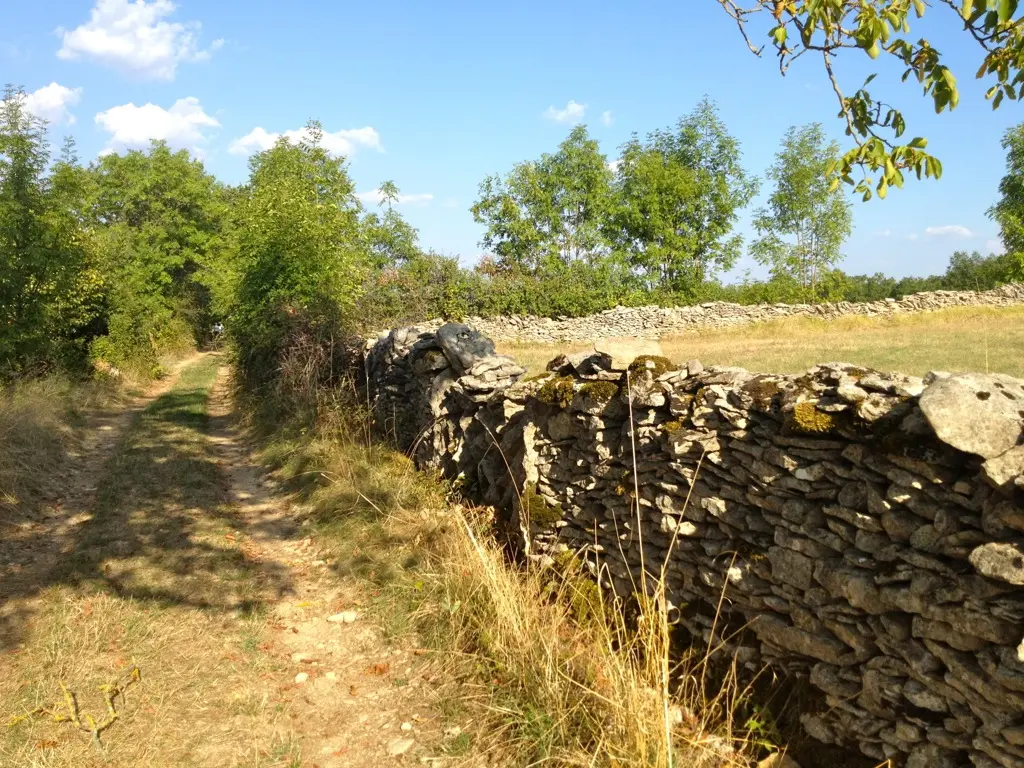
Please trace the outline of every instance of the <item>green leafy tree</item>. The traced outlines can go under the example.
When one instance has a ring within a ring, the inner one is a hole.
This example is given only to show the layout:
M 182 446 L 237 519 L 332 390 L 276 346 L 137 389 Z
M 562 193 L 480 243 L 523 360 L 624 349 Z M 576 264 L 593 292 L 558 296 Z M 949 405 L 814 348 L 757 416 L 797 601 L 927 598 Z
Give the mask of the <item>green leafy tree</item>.
M 372 212 L 365 215 L 362 223 L 364 235 L 369 252 L 371 265 L 378 269 L 399 266 L 413 261 L 424 255 L 418 244 L 418 233 L 392 206 L 400 200 L 400 191 L 393 181 L 383 181 L 379 188 L 380 199 L 379 207 L 383 209 L 382 213 Z
M 316 122 L 309 124 L 308 139 L 295 145 L 282 138 L 271 148 L 250 159 L 250 179 L 238 218 L 238 245 L 241 268 L 237 308 L 230 327 L 238 343 L 243 377 L 248 385 L 257 389 L 273 377 L 285 348 L 290 330 L 300 322 L 316 331 L 330 333 L 352 315 L 363 285 L 368 259 L 360 224 L 360 208 L 343 158 L 333 158 L 321 144 L 322 128 Z
M 821 279 L 841 258 L 841 247 L 852 231 L 852 210 L 844 190 L 831 184 L 830 171 L 839 153 L 838 143 L 828 141 L 819 123 L 789 128 L 767 176 L 775 185 L 766 206 L 757 211 L 753 223 L 760 236 L 751 246 L 751 253 L 759 263 L 770 266 L 773 276 L 789 276 L 800 286 L 805 298 L 816 300 L 829 297 L 822 290 Z
M 494 253 L 499 268 L 536 273 L 556 270 L 578 260 L 592 261 L 608 253 L 608 243 L 601 230 L 612 205 L 611 190 L 612 174 L 597 142 L 590 138 L 585 125 L 575 126 L 555 154 L 543 154 L 539 160 L 517 164 L 504 179 L 496 176 L 487 177 L 480 185 L 478 201 L 472 207 L 474 219 L 488 227 L 481 245 Z
M 1003 137 L 1002 144 L 1007 153 L 1006 172 L 999 185 L 1000 199 L 987 213 L 1000 225 L 1002 241 L 1009 255 L 1008 261 L 1012 263 L 1012 279 L 1024 280 L 1024 123 L 1007 130 Z
M 742 250 L 742 237 L 732 234 L 739 212 L 756 194 L 758 182 L 747 175 L 741 164 L 739 147 L 710 101 L 704 98 L 690 114 L 680 119 L 674 129 L 654 131 L 642 143 L 636 136 L 624 146 L 617 170 L 615 207 L 606 229 L 633 266 L 645 274 L 648 285 L 691 293 L 717 270 L 729 269 Z
M 902 81 L 913 79 L 932 100 L 937 113 L 956 108 L 959 101 L 958 81 L 941 54 L 927 39 L 913 37 L 910 24 L 919 21 L 933 5 L 922 0 L 716 0 L 736 22 L 749 48 L 758 56 L 770 45 L 784 75 L 796 59 L 809 55 L 820 60 L 840 106 L 840 114 L 855 145 L 836 160 L 836 179 L 852 184 L 868 200 L 873 191 L 883 198 L 890 186 L 903 187 L 904 172 L 939 178 L 942 169 L 939 160 L 925 151 L 927 140 L 920 136 L 904 141 L 906 125 L 901 111 L 871 95 L 867 88 L 875 74 L 850 96 L 844 92 L 835 73 L 834 62 L 843 51 L 857 51 L 873 59 L 885 56 L 903 69 Z M 996 109 L 1004 98 L 1019 99 L 1024 92 L 1024 23 L 1015 0 L 938 0 L 934 4 L 948 13 L 951 21 L 964 32 L 963 40 L 977 45 L 979 61 L 976 77 L 991 82 L 985 96 Z M 762 34 L 769 39 L 765 46 L 753 42 Z M 851 176 L 857 166 L 864 172 L 859 180 Z M 761 21 L 758 32 L 749 28 Z
M 1021 263 L 1018 254 L 1007 253 L 984 256 L 978 252 L 968 253 L 964 251 L 957 251 L 952 254 L 945 274 L 942 279 L 944 289 L 955 290 L 989 290 L 1011 281 L 1018 280 L 1024 277 L 1020 270 Z
M 47 261 L 45 214 L 47 208 L 44 172 L 49 160 L 44 124 L 25 109 L 25 93 L 8 85 L 0 105 L 0 366 L 15 370 L 42 357 L 46 347 L 45 304 Z
M 203 279 L 216 270 L 230 246 L 228 200 L 222 186 L 186 150 L 172 151 L 165 142 L 154 142 L 148 150 L 106 155 L 91 166 L 92 201 L 89 214 L 102 239 L 103 268 L 109 282 L 109 333 L 96 347 L 96 355 L 118 365 L 152 369 L 161 354 L 193 344 L 210 322 L 210 287 Z
M 48 201 L 46 227 L 49 237 L 47 317 L 46 327 L 49 337 L 61 346 L 56 356 L 62 366 L 71 370 L 82 370 L 87 362 L 89 342 L 101 331 L 105 308 L 104 293 L 107 280 L 101 270 L 97 234 L 86 226 L 90 196 L 89 173 L 78 162 L 74 142 L 69 138 L 65 142 L 58 160 L 52 165 L 47 181 Z
M 59 160 L 47 171 L 50 161 L 45 123 L 27 112 L 24 91 L 8 86 L 0 103 L 0 373 L 5 375 L 57 364 L 71 367 L 81 363 L 79 338 L 97 312 L 96 296 L 99 279 L 92 267 L 90 237 L 82 228 L 82 175 L 73 155 L 73 145 L 67 144 Z

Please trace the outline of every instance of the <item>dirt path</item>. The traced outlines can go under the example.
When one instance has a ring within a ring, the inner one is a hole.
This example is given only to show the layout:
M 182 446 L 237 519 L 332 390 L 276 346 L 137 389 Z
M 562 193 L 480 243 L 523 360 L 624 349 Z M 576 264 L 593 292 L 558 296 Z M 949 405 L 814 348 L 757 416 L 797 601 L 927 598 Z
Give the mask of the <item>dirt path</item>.
M 225 365 L 214 355 L 194 360 L 157 391 L 96 423 L 88 454 L 52 524 L 36 533 L 16 573 L 18 588 L 3 604 L 7 633 L 0 649 L 0 723 L 43 706 L 52 713 L 29 716 L 0 731 L 0 766 L 187 766 L 318 767 L 445 764 L 434 757 L 440 729 L 432 715 L 431 668 L 414 650 L 387 643 L 364 610 L 366 598 L 355 585 L 341 582 L 311 536 L 299 509 L 264 476 L 247 447 L 232 412 Z M 52 715 L 64 712 L 62 685 L 75 695 L 81 711 L 101 720 L 106 706 L 97 688 L 137 668 L 142 679 L 117 700 L 118 718 L 102 734 L 100 749 L 70 723 L 55 723 Z M 11 565 L 6 548 L 0 551 L 0 574 Z
M 278 684 L 291 685 L 290 714 L 305 757 L 322 767 L 403 765 L 414 761 L 438 735 L 428 698 L 430 670 L 413 650 L 389 646 L 361 611 L 363 596 L 350 585 L 339 583 L 312 536 L 306 535 L 301 512 L 271 484 L 254 461 L 233 418 L 226 368 L 221 368 L 211 400 L 212 438 L 222 465 L 228 475 L 232 496 L 240 517 L 248 556 L 257 561 L 277 563 L 290 574 L 290 587 L 269 609 L 265 651 L 277 659 L 282 669 Z
M 96 410 L 87 415 L 85 424 L 77 431 L 79 442 L 68 453 L 69 462 L 61 479 L 62 492 L 48 503 L 37 508 L 15 508 L 6 516 L 0 529 L 0 649 L 15 647 L 22 641 L 21 629 L 28 624 L 40 605 L 37 594 L 49 584 L 48 575 L 52 573 L 61 557 L 72 552 L 77 532 L 90 518 L 96 495 L 107 462 L 133 421 L 148 405 L 173 387 L 181 370 L 198 359 L 195 355 L 173 364 L 165 378 L 152 383 L 140 394 L 128 397 L 116 405 Z

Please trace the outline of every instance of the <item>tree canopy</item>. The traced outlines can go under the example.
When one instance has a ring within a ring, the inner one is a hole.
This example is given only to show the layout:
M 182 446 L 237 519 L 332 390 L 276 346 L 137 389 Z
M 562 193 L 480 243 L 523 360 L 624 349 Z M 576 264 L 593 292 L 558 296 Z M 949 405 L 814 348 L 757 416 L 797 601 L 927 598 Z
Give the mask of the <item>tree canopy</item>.
M 841 258 L 840 248 L 852 231 L 852 213 L 850 204 L 842 190 L 832 185 L 829 174 L 839 153 L 838 144 L 827 140 L 820 124 L 789 128 L 767 177 L 776 184 L 766 204 L 755 213 L 754 223 L 760 237 L 752 244 L 751 251 L 757 262 L 770 266 L 774 276 L 785 276 L 795 280 L 811 301 L 821 298 L 821 276 Z
M 1015 0 L 937 0 L 938 10 L 924 0 L 716 0 L 737 25 L 750 50 L 759 56 L 769 47 L 777 57 L 781 74 L 785 74 L 797 59 L 809 55 L 818 58 L 840 106 L 839 115 L 853 144 L 834 164 L 836 179 L 852 184 L 868 200 L 874 193 L 884 198 L 891 186 L 902 187 L 906 172 L 921 176 L 938 178 L 943 170 L 939 159 L 926 152 L 927 140 L 919 135 L 905 141 L 906 123 L 901 110 L 872 96 L 868 89 L 874 74 L 852 93 L 839 82 L 833 63 L 843 51 L 856 51 L 873 59 L 887 57 L 903 68 L 902 81 L 913 80 L 931 100 L 937 113 L 956 108 L 960 97 L 957 79 L 941 52 L 928 39 L 915 37 L 910 29 L 930 11 L 949 13 L 949 21 L 963 31 L 962 41 L 976 47 L 978 66 L 975 77 L 990 84 L 985 96 L 996 109 L 1004 99 L 1017 100 L 1024 94 L 1024 23 Z M 862 176 L 855 180 L 853 173 L 859 166 Z

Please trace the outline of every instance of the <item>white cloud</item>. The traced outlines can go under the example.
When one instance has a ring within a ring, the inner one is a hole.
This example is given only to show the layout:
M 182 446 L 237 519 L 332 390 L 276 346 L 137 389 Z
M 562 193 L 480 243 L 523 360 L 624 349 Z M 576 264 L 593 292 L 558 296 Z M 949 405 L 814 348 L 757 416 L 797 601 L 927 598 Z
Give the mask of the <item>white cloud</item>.
M 919 239 L 919 235 L 916 233 L 911 233 L 904 235 L 903 239 L 909 241 L 915 241 Z
M 604 126 L 610 126 L 613 122 L 613 116 L 611 111 L 603 111 L 601 117 L 601 121 Z
M 997 238 L 992 239 L 988 239 L 986 243 L 986 248 L 990 253 L 998 255 L 1005 253 L 1005 247 L 1001 239 Z
M 399 194 L 395 202 L 396 205 L 425 205 L 433 200 L 434 195 L 430 193 L 420 193 L 411 195 Z M 379 188 L 368 192 L 358 193 L 356 197 L 366 203 L 370 203 L 379 205 L 383 198 Z
M 219 39 L 207 50 L 200 49 L 198 41 L 200 22 L 169 22 L 164 19 L 174 13 L 176 6 L 171 0 L 97 0 L 89 21 L 69 31 L 62 28 L 57 30 L 62 36 L 62 46 L 57 54 L 59 58 L 69 60 L 85 57 L 142 78 L 173 80 L 179 63 L 204 61 L 224 43 Z
M 577 121 L 583 118 L 585 114 L 586 105 L 578 103 L 573 100 L 569 100 L 564 109 L 557 109 L 553 106 L 550 106 L 543 115 L 548 119 L 561 123 L 568 123 Z
M 875 235 L 881 237 L 889 237 L 893 234 L 891 229 L 886 228 L 881 230 L 874 232 Z
M 75 118 L 69 108 L 77 104 L 81 99 L 82 88 L 69 88 L 54 82 L 26 95 L 23 103 L 26 110 L 37 117 L 45 120 L 54 125 L 64 123 L 69 125 L 75 123 Z
M 618 172 L 619 167 L 622 161 L 621 159 L 617 159 L 607 163 L 607 167 L 613 174 Z
M 944 226 L 926 227 L 925 234 L 929 236 L 944 236 L 953 235 L 963 237 L 971 237 L 973 233 L 967 228 L 960 225 L 942 225 Z
M 352 154 L 359 148 L 369 148 L 383 151 L 379 133 L 373 128 L 368 127 L 331 132 L 323 132 L 320 141 L 321 146 L 331 154 L 337 156 L 347 156 Z M 231 154 L 248 155 L 270 149 L 282 135 L 291 143 L 296 144 L 309 137 L 309 128 L 286 131 L 282 134 L 269 132 L 261 127 L 256 127 L 246 135 L 235 140 L 228 146 Z
M 101 128 L 111 134 L 106 151 L 146 147 L 151 140 L 164 140 L 176 148 L 185 148 L 195 151 L 208 139 L 207 130 L 221 127 L 216 119 L 206 114 L 195 97 L 178 99 L 168 110 L 149 102 L 141 107 L 131 103 L 115 107 L 97 114 L 94 120 Z

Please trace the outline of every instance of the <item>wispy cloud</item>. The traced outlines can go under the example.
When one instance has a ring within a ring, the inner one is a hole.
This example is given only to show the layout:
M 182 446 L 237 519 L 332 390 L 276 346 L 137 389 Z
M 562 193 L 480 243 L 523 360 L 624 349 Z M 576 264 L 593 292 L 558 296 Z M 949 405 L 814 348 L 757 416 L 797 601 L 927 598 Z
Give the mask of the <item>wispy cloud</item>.
M 601 117 L 601 121 L 604 126 L 608 126 L 612 125 L 613 121 L 613 116 L 611 111 L 603 111 Z
M 905 235 L 904 234 L 903 239 L 909 241 L 915 241 L 919 239 L 919 235 L 916 233 L 909 233 Z
M 452 209 L 457 209 L 459 206 L 459 201 L 455 198 L 447 198 L 441 202 L 441 208 Z
M 929 236 L 947 236 L 972 237 L 972 232 L 967 228 L 960 225 L 943 225 L 928 227 L 925 230 L 925 234 Z
M 581 104 L 573 100 L 569 100 L 564 109 L 558 109 L 551 105 L 544 113 L 544 117 L 555 122 L 562 123 L 568 123 L 578 121 L 584 117 L 587 104 Z
M 873 233 L 875 236 L 884 237 L 891 237 L 893 233 L 891 229 L 887 228 L 878 230 Z

